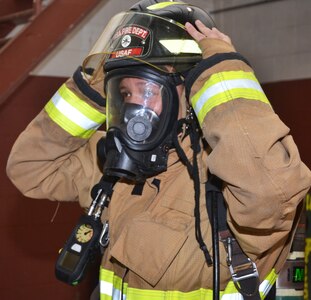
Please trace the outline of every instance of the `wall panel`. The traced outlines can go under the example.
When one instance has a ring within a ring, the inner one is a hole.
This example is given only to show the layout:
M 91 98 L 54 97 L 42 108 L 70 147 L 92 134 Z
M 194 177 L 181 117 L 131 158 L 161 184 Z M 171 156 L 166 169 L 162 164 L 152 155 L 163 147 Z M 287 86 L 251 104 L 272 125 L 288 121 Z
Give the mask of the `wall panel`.
M 310 120 L 311 112 L 311 79 L 305 79 L 299 80 L 278 82 L 263 84 L 263 87 L 275 111 L 290 129 L 294 139 L 300 151 L 301 157 L 310 169 L 311 167 L 311 140 L 310 136 L 311 126 Z
M 41 77 L 29 77 L 23 85 L 0 107 L 1 143 L 0 168 L 1 166 L 0 191 L 1 206 L 0 213 L 0 234 L 1 238 L 0 257 L 0 299 L 11 300 L 28 299 L 37 300 L 42 299 L 49 300 L 62 299 L 75 300 L 88 299 L 97 279 L 97 269 L 91 271 L 85 281 L 79 287 L 71 287 L 57 280 L 54 275 L 54 266 L 58 251 L 63 245 L 82 211 L 77 203 L 69 203 L 61 204 L 53 222 L 51 221 L 57 207 L 57 203 L 45 200 L 39 200 L 29 199 L 21 195 L 8 179 L 5 172 L 6 163 L 9 152 L 17 136 L 40 110 L 65 79 L 61 78 Z

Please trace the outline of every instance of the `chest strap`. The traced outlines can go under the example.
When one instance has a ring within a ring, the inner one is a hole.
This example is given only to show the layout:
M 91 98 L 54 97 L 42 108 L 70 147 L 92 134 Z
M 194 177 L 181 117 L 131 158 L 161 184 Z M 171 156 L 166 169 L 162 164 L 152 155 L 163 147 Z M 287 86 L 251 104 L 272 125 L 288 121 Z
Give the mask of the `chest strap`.
M 227 216 L 227 209 L 225 200 L 222 191 L 222 181 L 215 176 L 210 174 L 209 179 L 206 185 L 206 202 L 209 219 L 215 221 L 215 214 L 217 217 L 217 224 L 219 239 L 224 245 L 227 253 L 227 262 L 232 278 L 233 282 L 239 293 L 241 293 L 244 300 L 260 300 L 259 285 L 259 274 L 256 265 L 244 252 L 241 248 L 238 242 L 234 237 L 229 228 L 226 220 Z M 212 201 L 217 201 L 217 205 L 213 205 Z M 212 210 L 217 207 L 217 212 Z M 215 223 L 211 225 L 215 227 Z

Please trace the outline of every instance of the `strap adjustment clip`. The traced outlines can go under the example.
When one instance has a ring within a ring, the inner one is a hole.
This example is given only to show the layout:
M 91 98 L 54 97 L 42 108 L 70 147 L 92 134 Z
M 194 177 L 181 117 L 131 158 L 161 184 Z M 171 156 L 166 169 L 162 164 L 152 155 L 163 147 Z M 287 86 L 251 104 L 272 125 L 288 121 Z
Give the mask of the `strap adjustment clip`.
M 227 264 L 232 277 L 233 282 L 236 288 L 244 297 L 252 297 L 258 295 L 259 281 L 259 276 L 257 267 L 255 263 L 248 257 L 244 254 L 243 262 L 236 256 L 237 242 L 232 236 L 228 236 L 225 241 L 225 245 L 227 250 Z

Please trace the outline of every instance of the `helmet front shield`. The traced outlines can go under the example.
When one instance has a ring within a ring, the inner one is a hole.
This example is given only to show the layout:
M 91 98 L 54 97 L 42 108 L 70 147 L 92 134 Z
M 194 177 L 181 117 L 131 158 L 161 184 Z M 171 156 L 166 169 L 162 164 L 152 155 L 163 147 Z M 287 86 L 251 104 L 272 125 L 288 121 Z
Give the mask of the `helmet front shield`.
M 146 64 L 155 68 L 167 71 L 167 66 L 173 67 L 178 73 L 188 69 L 197 62 L 201 60 L 202 54 L 197 42 L 189 35 L 182 24 L 152 14 L 129 11 L 120 13 L 114 16 L 110 21 L 85 60 L 83 64 L 84 72 L 89 75 L 87 77 L 92 81 L 103 77 L 102 73 L 104 68 L 105 71 L 125 66 Z

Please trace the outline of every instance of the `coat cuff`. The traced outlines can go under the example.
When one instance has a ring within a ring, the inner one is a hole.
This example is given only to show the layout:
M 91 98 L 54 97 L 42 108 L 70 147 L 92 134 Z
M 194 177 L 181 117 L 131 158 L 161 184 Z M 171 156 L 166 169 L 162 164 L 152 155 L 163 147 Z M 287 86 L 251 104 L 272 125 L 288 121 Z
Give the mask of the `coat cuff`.
M 203 59 L 205 59 L 217 53 L 223 53 L 232 52 L 236 52 L 235 47 L 234 49 L 233 45 L 229 44 L 226 42 L 219 39 L 205 38 L 206 39 L 202 39 L 199 43 L 199 46 L 202 51 L 202 55 Z

